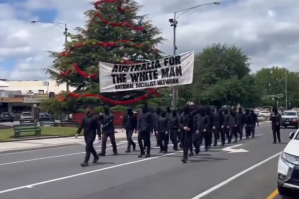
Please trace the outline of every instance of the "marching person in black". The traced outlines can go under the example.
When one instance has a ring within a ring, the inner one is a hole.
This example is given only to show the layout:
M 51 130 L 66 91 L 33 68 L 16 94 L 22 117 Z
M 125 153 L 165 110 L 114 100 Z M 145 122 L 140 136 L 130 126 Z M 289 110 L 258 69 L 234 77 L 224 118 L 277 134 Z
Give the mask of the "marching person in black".
M 212 113 L 211 112 L 211 107 L 207 107 L 206 110 L 206 114 L 208 115 L 209 119 L 208 134 L 209 135 L 208 140 L 208 144 L 209 148 L 210 148 L 212 144 L 213 130 L 213 120 L 214 118 Z
M 246 139 L 250 139 L 249 138 L 251 134 L 252 128 L 253 119 L 252 121 L 252 116 L 250 114 L 249 110 L 247 109 L 246 108 L 245 113 L 244 122 L 246 135 Z
M 113 122 L 113 118 L 114 118 L 113 114 L 111 114 L 109 110 L 109 106 L 105 105 L 104 108 L 104 114 L 102 114 L 100 119 L 102 123 L 102 135 L 103 133 L 102 140 L 102 144 L 100 156 L 105 156 L 106 154 L 107 140 L 109 136 L 109 138 L 112 145 L 113 153 L 115 155 L 117 155 L 118 154 L 117 149 L 115 137 L 115 130 Z
M 94 159 L 93 163 L 96 163 L 99 159 L 99 157 L 96 152 L 94 148 L 93 143 L 96 139 L 97 131 L 100 135 L 101 129 L 99 121 L 99 117 L 97 115 L 93 114 L 93 108 L 90 106 L 86 108 L 86 114 L 84 118 L 82 120 L 81 124 L 78 129 L 77 131 L 76 138 L 81 132 L 83 128 L 84 132 L 84 138 L 86 145 L 86 152 L 84 162 L 82 163 L 81 164 L 82 167 L 88 166 L 88 162 L 91 154 L 93 155 Z
M 278 142 L 281 143 L 280 132 L 281 119 L 281 115 L 278 112 L 277 108 L 275 107 L 272 108 L 272 113 L 270 117 L 271 124 L 272 128 L 273 138 L 273 143 L 274 145 L 277 141 L 278 138 Z
M 242 108 L 240 107 L 237 114 L 237 120 L 238 132 L 240 136 L 240 140 L 244 139 L 243 138 L 243 134 L 244 122 L 244 114 Z
M 197 131 L 198 129 L 198 122 L 200 115 L 200 113 L 203 109 L 200 107 L 196 107 L 198 108 L 191 107 L 194 109 L 192 110 L 189 111 L 193 111 L 192 124 L 190 131 L 192 135 L 192 139 L 190 145 L 190 151 L 189 156 L 193 156 L 194 155 L 193 151 L 193 147 L 195 148 L 195 152 L 197 155 L 200 151 L 200 146 L 202 142 L 203 138 L 203 136 L 202 132 Z
M 209 123 L 209 115 L 206 114 L 206 109 L 202 108 L 201 108 L 199 112 L 199 114 L 197 118 L 197 127 L 196 134 L 199 134 L 200 138 L 199 145 L 197 149 L 196 147 L 196 153 L 197 155 L 200 151 L 200 145 L 202 144 L 202 140 L 204 140 L 205 144 L 205 151 L 208 151 L 209 145 L 209 136 L 210 136 L 208 131 Z
M 237 142 L 238 134 L 238 130 L 237 121 L 236 112 L 235 110 L 231 110 L 230 112 L 231 118 L 230 118 L 231 120 L 230 124 L 231 128 L 230 139 L 230 142 L 234 136 L 235 139 L 234 141 L 235 143 Z
M 169 152 L 168 151 L 169 135 L 169 118 L 166 117 L 166 112 L 163 111 L 161 114 L 161 115 L 158 120 L 158 141 L 160 148 L 160 153 L 164 152 L 165 153 Z
M 144 104 L 142 108 L 142 112 L 138 120 L 138 128 L 137 126 L 138 132 L 138 142 L 140 150 L 140 154 L 138 157 L 140 158 L 144 156 L 145 154 L 145 157 L 150 157 L 151 143 L 150 139 L 151 133 L 153 129 L 153 118 L 154 120 L 152 113 L 150 112 L 147 104 Z M 146 149 L 146 156 L 145 153 L 145 147 Z M 144 141 L 144 146 L 143 144 Z
M 172 113 L 170 117 L 169 118 L 170 134 L 170 140 L 172 141 L 173 145 L 173 150 L 176 151 L 178 150 L 179 132 L 179 118 L 178 114 L 176 110 L 172 110 Z
M 137 127 L 137 118 L 133 111 L 133 109 L 129 107 L 127 110 L 127 113 L 124 118 L 123 125 L 124 130 L 125 128 L 128 144 L 127 148 L 126 153 L 129 153 L 131 150 L 131 146 L 133 147 L 133 151 L 137 150 L 136 149 L 136 143 L 132 140 L 132 136 Z
M 225 140 L 227 139 L 229 144 L 231 142 L 230 139 L 230 121 L 231 121 L 229 113 L 227 109 L 224 109 L 224 113 L 222 126 L 223 126 L 221 134 L 221 138 L 222 146 L 226 145 L 225 144 Z
M 254 110 L 251 110 L 250 112 L 252 119 L 252 125 L 251 129 L 252 133 L 251 134 L 253 139 L 255 135 L 255 131 L 256 125 L 259 126 L 259 124 L 257 116 L 254 112 Z
M 192 125 L 193 120 L 192 115 L 190 115 L 189 105 L 188 107 L 187 105 L 184 109 L 183 115 L 180 118 L 180 123 L 179 121 L 181 134 L 181 139 L 183 151 L 183 155 L 182 162 L 185 163 L 188 161 L 188 153 L 192 139 L 192 132 L 190 131 L 193 124 Z
M 158 122 L 160 115 L 161 117 L 161 112 L 162 112 L 160 107 L 157 107 L 156 109 L 156 113 L 153 114 L 153 124 L 154 132 L 156 139 L 156 147 L 159 147 L 158 138 L 158 133 L 157 135 L 158 129 L 157 130 L 158 126 Z
M 172 112 L 170 107 L 166 107 L 166 117 L 170 118 L 169 117 L 171 116 Z
M 217 110 L 215 110 L 215 113 L 213 115 L 213 128 L 214 142 L 213 146 L 217 146 L 217 144 L 220 134 L 222 124 L 221 121 L 222 123 L 222 118 L 223 116 L 221 111 Z

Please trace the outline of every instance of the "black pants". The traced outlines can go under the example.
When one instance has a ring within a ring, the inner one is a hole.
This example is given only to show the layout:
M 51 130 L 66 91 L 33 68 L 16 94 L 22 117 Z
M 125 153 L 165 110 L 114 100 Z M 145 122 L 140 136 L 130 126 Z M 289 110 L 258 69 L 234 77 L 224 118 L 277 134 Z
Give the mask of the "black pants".
M 91 153 L 94 157 L 95 159 L 98 156 L 94 148 L 93 144 L 94 140 L 95 142 L 96 134 L 92 135 L 84 135 L 85 142 L 86 144 L 86 148 L 85 146 L 86 152 L 84 162 L 87 163 L 88 163 L 89 160 L 90 158 Z
M 195 152 L 198 153 L 200 151 L 200 147 L 202 143 L 203 139 L 202 134 L 202 132 L 195 133 L 197 132 L 195 131 L 196 132 L 192 132 L 190 144 L 189 143 L 190 149 L 190 153 L 193 154 L 193 147 L 195 148 Z
M 278 142 L 281 142 L 280 133 L 280 126 L 278 125 L 272 125 L 272 130 L 273 138 L 273 142 L 276 143 L 277 141 L 278 138 Z
M 151 147 L 151 143 L 150 138 L 151 132 L 139 132 L 138 137 L 138 142 L 140 150 L 141 155 L 142 154 L 145 154 L 144 149 L 146 146 L 147 154 L 150 154 Z M 143 144 L 144 141 L 144 146 Z
M 209 143 L 208 144 L 210 148 L 212 144 L 213 132 L 213 128 L 211 127 L 210 126 L 208 130 L 209 136 Z
M 253 124 L 251 130 L 252 134 L 251 134 L 253 138 L 255 136 L 255 132 L 256 124 Z
M 154 133 L 156 140 L 156 145 L 158 148 L 159 144 L 158 137 L 158 132 L 154 131 Z
M 126 129 L 126 135 L 128 144 L 127 149 L 127 151 L 130 151 L 131 150 L 131 146 L 133 146 L 135 148 L 136 145 L 132 138 L 134 130 L 132 130 L 128 129 L 127 131 Z
M 244 125 L 242 124 L 238 124 L 237 127 L 238 127 L 238 131 L 240 138 L 241 141 L 243 138 L 243 131 Z
M 168 131 L 167 133 L 165 132 L 158 132 L 158 144 L 160 147 L 161 153 L 162 151 L 166 152 L 168 151 L 169 135 Z
M 208 130 L 204 131 L 201 132 L 204 142 L 205 142 L 205 148 L 207 151 L 210 145 L 210 131 Z
M 185 131 L 181 131 L 181 139 L 183 150 L 183 158 L 187 160 L 188 158 L 188 153 L 190 146 L 190 145 L 192 142 L 192 136 L 191 132 Z
M 214 146 L 218 145 L 217 144 L 217 142 L 219 138 L 220 129 L 219 128 L 215 128 L 214 130 L 213 128 L 214 142 Z
M 110 141 L 112 145 L 113 153 L 117 153 L 117 148 L 115 138 L 115 134 L 113 133 L 103 133 L 102 137 L 102 141 L 101 154 L 105 155 L 106 153 L 107 140 L 109 136 Z
M 235 126 L 231 128 L 230 139 L 231 140 L 234 136 L 235 139 L 235 143 L 237 141 L 238 135 L 238 130 L 237 126 Z
M 220 136 L 222 145 L 226 144 L 225 143 L 226 138 L 228 133 L 229 133 L 229 129 L 226 127 L 222 127 L 224 128 L 221 128 L 220 132 Z
M 245 126 L 246 138 L 249 138 L 251 135 L 252 128 L 251 125 L 247 125 Z
M 173 144 L 173 149 L 176 150 L 178 149 L 178 136 L 179 138 L 178 133 L 178 129 L 171 129 L 170 132 L 170 139 Z

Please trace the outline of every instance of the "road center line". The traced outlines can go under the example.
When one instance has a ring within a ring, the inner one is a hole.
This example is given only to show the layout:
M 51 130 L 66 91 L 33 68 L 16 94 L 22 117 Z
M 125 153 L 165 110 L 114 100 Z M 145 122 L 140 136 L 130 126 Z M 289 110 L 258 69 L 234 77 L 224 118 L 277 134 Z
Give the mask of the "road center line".
M 13 188 L 5 190 L 0 191 L 0 194 L 2 194 L 19 190 L 29 188 L 29 189 L 34 187 L 37 186 L 50 183 L 68 179 L 77 177 L 89 174 L 107 170 L 124 166 L 134 164 L 151 160 L 160 158 L 160 157 L 173 155 L 177 153 L 170 153 L 163 155 L 154 157 L 146 158 L 139 160 L 125 163 L 112 166 L 99 169 L 81 173 L 76 174 L 59 178 L 54 179 L 46 181 L 44 181 L 36 183 L 23 186 Z
M 275 158 L 281 154 L 281 152 L 278 153 L 254 165 L 233 176 L 222 182 L 217 185 L 216 185 L 194 197 L 191 199 L 200 199 L 214 191 L 220 188 L 234 180 L 243 175 L 254 169 L 271 160 Z

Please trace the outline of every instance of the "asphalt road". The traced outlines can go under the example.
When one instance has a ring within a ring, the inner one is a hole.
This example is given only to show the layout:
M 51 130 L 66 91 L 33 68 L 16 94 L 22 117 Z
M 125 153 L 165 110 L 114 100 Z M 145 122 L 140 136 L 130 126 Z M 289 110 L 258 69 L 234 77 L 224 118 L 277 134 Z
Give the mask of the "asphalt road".
M 119 156 L 112 156 L 111 150 L 107 150 L 107 157 L 101 157 L 99 164 L 83 168 L 80 165 L 84 157 L 84 146 L 71 146 L 62 148 L 48 149 L 7 154 L 0 154 L 0 199 L 55 199 L 59 198 L 64 199 L 136 199 L 140 198 L 145 199 L 221 199 L 225 198 L 234 199 L 279 199 L 272 193 L 276 188 L 276 172 L 278 155 L 288 141 L 288 135 L 291 130 L 281 130 L 283 144 L 272 144 L 272 137 L 269 124 L 257 127 L 256 138 L 228 146 L 238 145 L 234 149 L 244 149 L 236 153 L 230 153 L 219 147 L 212 148 L 211 152 L 202 152 L 197 156 L 190 158 L 190 162 L 186 164 L 181 163 L 182 152 L 171 153 L 161 156 L 158 149 L 152 149 L 152 157 L 139 159 L 137 151 L 130 154 L 124 154 L 126 143 L 122 142 L 118 143 Z

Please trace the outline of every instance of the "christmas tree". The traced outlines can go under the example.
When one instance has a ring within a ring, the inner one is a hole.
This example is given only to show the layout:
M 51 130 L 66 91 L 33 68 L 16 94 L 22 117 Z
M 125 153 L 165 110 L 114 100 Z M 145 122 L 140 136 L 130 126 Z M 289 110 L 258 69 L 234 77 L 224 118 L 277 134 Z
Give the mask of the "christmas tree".
M 136 15 L 140 8 L 136 1 L 132 0 L 104 0 L 93 3 L 95 8 L 86 12 L 88 20 L 84 28 L 76 28 L 78 34 L 71 34 L 71 42 L 68 43 L 65 51 L 61 53 L 49 52 L 54 59 L 53 66 L 45 71 L 59 84 L 66 83 L 71 87 L 77 88 L 73 93 L 67 93 L 58 96 L 58 100 L 66 102 L 71 101 L 73 106 L 75 97 L 78 108 L 92 103 L 99 105 L 105 102 L 114 105 L 125 105 L 134 103 L 156 94 L 154 89 L 127 91 L 128 92 L 106 93 L 99 96 L 99 61 L 113 63 L 131 63 L 142 62 L 155 59 L 162 57 L 162 52 L 154 48 L 164 40 L 160 35 L 160 30 L 151 24 L 151 22 L 146 20 L 146 16 L 142 16 Z

